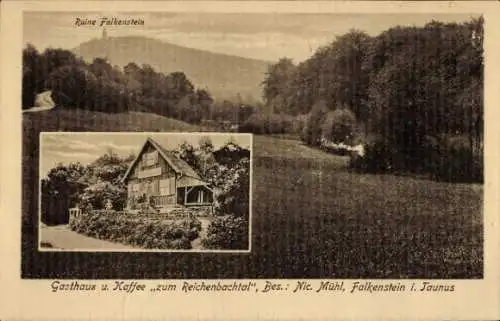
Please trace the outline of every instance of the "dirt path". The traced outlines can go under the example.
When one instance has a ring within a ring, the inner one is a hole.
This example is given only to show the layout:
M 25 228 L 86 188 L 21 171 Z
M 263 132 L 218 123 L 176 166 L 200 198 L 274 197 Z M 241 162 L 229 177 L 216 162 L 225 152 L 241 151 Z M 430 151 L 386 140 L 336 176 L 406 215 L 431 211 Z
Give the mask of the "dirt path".
M 60 225 L 56 226 L 50 226 L 42 227 L 40 236 L 41 242 L 45 242 L 50 243 L 53 247 L 57 249 L 80 250 L 115 250 L 134 249 L 133 247 L 107 241 L 97 239 L 85 236 L 70 230 L 67 225 Z

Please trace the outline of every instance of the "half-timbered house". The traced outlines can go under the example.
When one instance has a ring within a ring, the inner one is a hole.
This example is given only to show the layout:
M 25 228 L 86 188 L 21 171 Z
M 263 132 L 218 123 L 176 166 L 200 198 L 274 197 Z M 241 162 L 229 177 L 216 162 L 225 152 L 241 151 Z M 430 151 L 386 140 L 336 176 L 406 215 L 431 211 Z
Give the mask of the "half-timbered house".
M 122 180 L 128 186 L 127 209 L 131 210 L 145 205 L 155 208 L 161 211 L 176 207 L 207 206 L 211 206 L 213 202 L 213 191 L 209 184 L 203 181 L 193 168 L 180 158 L 176 156 L 174 152 L 166 149 L 156 141 L 149 137 L 145 142 L 137 156 L 131 164 L 125 174 Z

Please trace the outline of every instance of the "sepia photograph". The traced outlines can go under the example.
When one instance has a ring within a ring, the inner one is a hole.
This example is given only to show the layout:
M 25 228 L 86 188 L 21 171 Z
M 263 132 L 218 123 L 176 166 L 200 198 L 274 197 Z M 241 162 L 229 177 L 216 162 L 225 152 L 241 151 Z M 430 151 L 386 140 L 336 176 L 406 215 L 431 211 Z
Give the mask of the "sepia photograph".
M 134 133 L 41 133 L 40 172 L 42 176 L 40 191 L 40 250 L 123 251 L 159 250 L 220 251 L 228 250 L 249 251 L 250 217 L 250 163 L 251 135 L 246 134 L 232 135 L 225 134 L 169 133 L 156 134 Z
M 22 90 L 22 278 L 85 278 L 286 279 L 318 278 L 349 279 L 482 279 L 484 275 L 483 201 L 484 197 L 483 15 L 474 13 L 365 13 L 191 12 L 31 11 L 23 13 Z M 245 139 L 232 145 L 216 145 L 213 137 Z M 213 151 L 204 156 L 208 141 L 199 142 L 201 132 L 212 138 Z M 206 173 L 207 161 L 228 174 Z M 238 249 L 249 253 L 189 253 Z M 146 253 L 143 249 L 158 249 L 172 253 Z M 121 253 L 94 253 L 106 249 Z M 234 185 L 241 172 L 246 178 Z M 251 146 L 249 137 L 238 134 L 253 134 Z

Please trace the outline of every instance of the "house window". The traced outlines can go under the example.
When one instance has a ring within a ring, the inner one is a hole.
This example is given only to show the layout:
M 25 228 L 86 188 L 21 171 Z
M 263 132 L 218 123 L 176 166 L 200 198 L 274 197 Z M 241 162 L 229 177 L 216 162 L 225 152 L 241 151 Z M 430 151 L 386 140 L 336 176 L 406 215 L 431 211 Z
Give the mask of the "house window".
M 146 153 L 143 156 L 143 163 L 144 167 L 146 167 L 155 166 L 158 162 L 158 152 L 156 151 L 152 151 L 154 152 Z
M 170 187 L 170 180 L 168 179 L 163 179 L 159 181 L 160 193 L 160 195 L 169 195 L 171 194 Z
M 175 190 L 176 186 L 175 185 L 175 177 L 171 177 L 170 179 L 169 177 L 169 182 L 171 194 L 175 194 Z

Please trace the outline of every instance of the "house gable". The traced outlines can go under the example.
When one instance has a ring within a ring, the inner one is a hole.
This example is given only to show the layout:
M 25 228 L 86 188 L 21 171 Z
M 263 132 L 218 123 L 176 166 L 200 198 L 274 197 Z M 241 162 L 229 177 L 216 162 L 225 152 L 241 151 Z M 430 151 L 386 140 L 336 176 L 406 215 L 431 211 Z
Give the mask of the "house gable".
M 149 138 L 142 147 L 139 153 L 129 167 L 122 179 L 122 182 L 126 183 L 131 180 L 140 179 L 158 176 L 175 176 L 179 171 L 168 162 L 161 154 L 157 147 L 153 144 Z
M 145 177 L 160 176 L 187 176 L 192 177 L 200 181 L 201 179 L 198 174 L 185 162 L 174 155 L 173 152 L 165 150 L 164 148 L 152 139 L 148 138 L 142 147 L 139 153 L 129 167 L 121 181 L 125 183 L 132 179 L 140 179 Z

